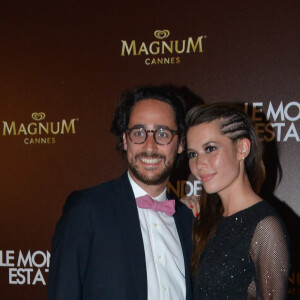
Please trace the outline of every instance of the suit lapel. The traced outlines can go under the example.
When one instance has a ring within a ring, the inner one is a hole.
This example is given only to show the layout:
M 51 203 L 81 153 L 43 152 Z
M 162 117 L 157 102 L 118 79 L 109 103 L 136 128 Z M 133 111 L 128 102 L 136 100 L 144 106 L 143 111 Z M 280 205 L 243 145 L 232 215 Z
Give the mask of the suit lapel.
M 191 253 L 192 249 L 191 233 L 192 225 L 192 217 L 191 215 L 189 219 L 189 214 L 185 213 L 184 212 L 185 207 L 181 206 L 183 205 L 180 201 L 176 200 L 176 212 L 174 215 L 175 222 L 180 240 L 183 253 L 185 266 L 186 288 L 186 299 L 192 299 L 192 295 L 191 291 L 192 291 L 191 285 L 190 270 L 189 266 L 190 266 Z
M 115 207 L 117 217 L 119 221 L 121 230 L 123 231 L 125 241 L 127 248 L 129 258 L 131 261 L 132 270 L 135 277 L 134 279 L 141 299 L 147 299 L 147 279 L 145 257 L 144 247 L 136 203 L 132 189 L 128 179 L 127 171 L 125 174 L 116 181 L 116 193 L 112 194 L 117 196 L 112 199 L 112 203 Z
M 145 254 L 137 207 L 132 188 L 129 182 L 127 172 L 123 176 L 116 180 L 115 191 L 112 192 L 112 197 L 111 202 L 115 209 L 116 213 L 116 217 L 120 223 L 120 227 L 123 232 L 124 238 L 132 268 L 133 273 L 140 299 L 147 299 L 147 276 L 146 269 Z M 176 199 L 176 212 L 174 215 L 175 222 L 180 240 L 185 262 L 186 286 L 186 300 L 192 299 L 189 267 L 191 255 L 191 227 L 192 213 L 190 219 L 182 203 Z

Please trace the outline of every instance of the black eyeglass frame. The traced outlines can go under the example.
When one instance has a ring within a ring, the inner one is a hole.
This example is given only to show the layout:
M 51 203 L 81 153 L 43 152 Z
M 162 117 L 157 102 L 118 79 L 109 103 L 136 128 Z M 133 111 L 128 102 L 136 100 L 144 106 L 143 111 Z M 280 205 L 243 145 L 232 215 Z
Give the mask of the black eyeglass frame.
M 130 140 L 133 144 L 142 144 L 146 141 L 148 137 L 148 132 L 153 133 L 153 137 L 155 141 L 158 145 L 163 145 L 163 146 L 167 145 L 171 143 L 175 135 L 178 135 L 179 131 L 175 131 L 168 128 L 160 128 L 153 130 L 147 130 L 143 128 L 132 127 L 132 128 L 126 130 L 126 133 Z M 157 131 L 159 131 L 160 130 L 167 130 L 171 132 L 171 138 L 169 142 L 165 144 L 160 143 L 157 141 L 155 136 Z M 130 136 L 130 132 L 135 129 L 138 129 L 144 131 L 146 134 L 144 141 L 140 143 L 137 143 L 131 140 Z

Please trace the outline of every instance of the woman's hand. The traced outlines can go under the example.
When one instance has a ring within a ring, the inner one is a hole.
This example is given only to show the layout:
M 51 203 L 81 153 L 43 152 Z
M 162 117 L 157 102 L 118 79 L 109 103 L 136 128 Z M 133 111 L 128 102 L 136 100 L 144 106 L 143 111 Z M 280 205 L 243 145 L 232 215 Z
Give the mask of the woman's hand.
M 199 196 L 194 196 L 194 195 L 190 197 L 181 198 L 180 201 L 186 205 L 186 206 L 192 210 L 194 216 L 197 217 L 200 211 L 200 209 Z

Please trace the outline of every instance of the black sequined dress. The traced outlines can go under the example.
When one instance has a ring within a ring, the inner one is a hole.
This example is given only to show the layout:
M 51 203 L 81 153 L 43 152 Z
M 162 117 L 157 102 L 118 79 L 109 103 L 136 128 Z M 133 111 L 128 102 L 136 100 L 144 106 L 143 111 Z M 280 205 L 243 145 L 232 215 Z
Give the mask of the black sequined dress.
M 244 210 L 238 212 L 228 217 L 222 217 L 219 223 L 215 234 L 203 252 L 199 260 L 198 275 L 193 278 L 193 299 L 197 300 L 208 299 L 212 300 L 223 299 L 237 300 L 248 299 L 276 299 L 281 300 L 286 299 L 289 270 L 289 255 L 287 243 L 287 234 L 280 218 L 269 204 L 265 200 L 258 203 Z

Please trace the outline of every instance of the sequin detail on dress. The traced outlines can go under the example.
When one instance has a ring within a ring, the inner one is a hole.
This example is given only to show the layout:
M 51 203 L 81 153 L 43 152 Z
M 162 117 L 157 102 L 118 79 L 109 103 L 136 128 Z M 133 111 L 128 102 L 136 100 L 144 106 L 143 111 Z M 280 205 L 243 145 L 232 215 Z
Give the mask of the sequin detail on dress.
M 273 209 L 265 200 L 254 205 L 231 216 L 221 218 L 215 234 L 203 252 L 199 261 L 198 274 L 193 279 L 194 283 L 193 296 L 194 300 L 206 299 L 213 300 L 222 299 L 239 300 L 243 299 L 247 300 L 256 299 L 286 299 L 287 295 L 287 290 L 289 270 L 289 253 L 287 243 L 287 234 L 284 226 L 280 218 Z

